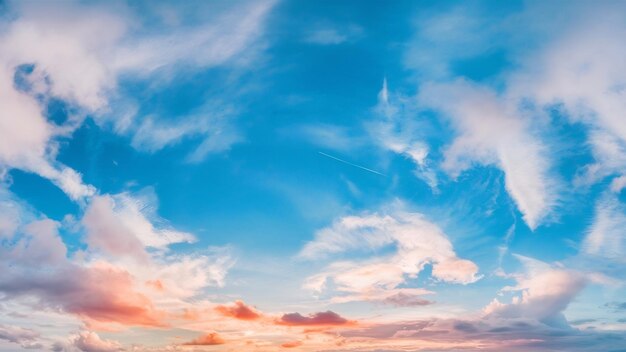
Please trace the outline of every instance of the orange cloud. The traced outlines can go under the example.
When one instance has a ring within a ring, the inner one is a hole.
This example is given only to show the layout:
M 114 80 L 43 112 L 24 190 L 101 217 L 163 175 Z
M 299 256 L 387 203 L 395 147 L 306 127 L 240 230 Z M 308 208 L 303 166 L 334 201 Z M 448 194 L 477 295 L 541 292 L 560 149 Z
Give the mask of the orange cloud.
M 291 342 L 286 342 L 282 344 L 281 343 L 281 347 L 286 348 L 293 348 L 301 346 L 303 344 L 302 341 L 289 341 Z
M 211 333 L 206 334 L 199 337 L 191 341 L 184 343 L 182 345 L 199 346 L 216 345 L 220 345 L 225 343 L 225 341 L 219 334 L 215 332 L 211 332 Z
M 333 326 L 350 324 L 354 323 L 331 311 L 324 312 L 320 312 L 312 314 L 308 316 L 304 316 L 299 313 L 294 313 L 284 314 L 276 323 L 280 325 L 297 326 Z
M 227 305 L 219 305 L 214 308 L 219 313 L 224 316 L 233 318 L 241 320 L 255 320 L 261 317 L 261 313 L 254 309 L 254 308 L 247 305 L 241 300 L 236 300 L 233 304 Z
M 133 280 L 129 273 L 107 264 L 101 264 L 81 270 L 82 277 L 73 282 L 74 286 L 69 289 L 60 297 L 53 297 L 62 302 L 66 311 L 79 315 L 88 322 L 93 321 L 104 323 L 116 323 L 124 325 L 155 326 L 165 326 L 161 321 L 165 314 L 157 311 L 149 298 L 133 290 Z

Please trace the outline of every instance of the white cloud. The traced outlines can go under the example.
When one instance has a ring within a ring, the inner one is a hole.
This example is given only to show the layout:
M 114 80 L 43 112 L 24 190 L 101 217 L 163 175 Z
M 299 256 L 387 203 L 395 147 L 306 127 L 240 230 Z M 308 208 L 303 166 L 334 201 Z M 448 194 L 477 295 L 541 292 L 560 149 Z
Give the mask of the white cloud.
M 622 175 L 612 180 L 610 187 L 611 191 L 615 193 L 620 193 L 625 187 L 626 189 L 626 175 Z
M 550 173 L 550 161 L 547 148 L 535 135 L 530 124 L 516 107 L 516 102 L 497 95 L 488 88 L 460 80 L 450 84 L 425 84 L 420 88 L 419 101 L 423 106 L 437 109 L 449 118 L 458 135 L 445 151 L 445 159 L 441 167 L 453 177 L 457 177 L 461 173 L 476 164 L 497 166 L 505 173 L 505 187 L 517 205 L 529 227 L 534 230 L 553 209 L 557 202 L 556 182 Z
M 2 189 L 2 185 L 0 185 L 0 239 L 8 239 L 12 238 L 16 231 L 20 223 L 21 214 L 21 210 L 18 204 L 9 198 L 5 196 L 6 192 Z
M 598 6 L 582 3 L 567 9 L 574 12 L 564 17 L 568 20 L 558 25 L 550 36 L 547 43 L 531 54 L 518 57 L 521 67 L 506 77 L 510 97 L 519 101 L 530 101 L 542 108 L 556 108 L 574 124 L 581 124 L 587 129 L 587 137 L 595 161 L 584 167 L 574 181 L 576 185 L 589 185 L 611 176 L 626 174 L 626 125 L 623 118 L 626 113 L 626 64 L 622 58 L 626 55 L 626 47 L 622 39 L 626 33 L 626 26 L 624 20 L 624 4 L 617 2 Z
M 82 331 L 72 338 L 72 344 L 81 351 L 86 352 L 111 352 L 122 351 L 123 349 L 119 342 L 110 340 L 102 339 L 97 333 L 89 331 Z
M 584 253 L 598 258 L 607 259 L 620 262 L 625 262 L 626 248 L 626 209 L 614 195 L 607 194 L 598 201 L 596 205 L 594 220 L 582 244 L 582 249 Z
M 188 233 L 176 231 L 165 226 L 155 226 L 154 222 L 164 222 L 154 214 L 153 204 L 152 206 L 147 199 L 135 198 L 128 194 L 123 193 L 114 196 L 108 195 L 96 196 L 92 198 L 83 218 L 82 223 L 87 231 L 87 242 L 90 247 L 99 249 L 108 254 L 116 256 L 123 255 L 129 255 L 141 259 L 147 259 L 146 247 L 162 250 L 168 249 L 169 244 L 195 241 L 195 237 Z
M 315 259 L 326 255 L 347 252 L 381 250 L 389 246 L 395 246 L 393 254 L 374 257 L 358 261 L 340 261 L 332 263 L 322 272 L 308 278 L 304 286 L 320 292 L 330 287 L 329 282 L 337 293 L 332 301 L 341 302 L 357 300 L 385 301 L 398 294 L 402 296 L 424 294 L 429 293 L 425 290 L 403 292 L 398 288 L 409 279 L 417 277 L 427 264 L 433 264 L 433 278 L 444 282 L 464 284 L 475 282 L 481 277 L 477 275 L 478 267 L 473 262 L 457 257 L 447 236 L 435 225 L 425 219 L 423 215 L 404 211 L 400 208 L 381 214 L 368 214 L 340 218 L 329 227 L 316 232 L 314 240 L 306 244 L 300 253 L 300 258 Z
M 321 27 L 309 32 L 305 38 L 305 41 L 309 43 L 321 45 L 338 45 L 353 40 L 363 34 L 363 29 L 355 24 L 341 28 L 335 27 Z
M 112 122 L 116 132 L 135 135 L 133 145 L 144 150 L 155 151 L 190 135 L 196 135 L 202 139 L 200 146 L 189 156 L 190 161 L 201 161 L 208 153 L 226 150 L 234 143 L 240 140 L 238 133 L 224 121 L 216 121 L 215 114 L 210 112 L 189 119 L 183 128 L 172 128 L 153 119 L 136 126 L 131 115 L 111 106 L 110 102 L 120 100 L 117 89 L 120 76 L 144 77 L 158 70 L 173 70 L 175 66 L 204 68 L 230 64 L 242 65 L 258 50 L 265 16 L 274 4 L 271 0 L 237 5 L 212 17 L 208 24 L 187 28 L 180 26 L 172 30 L 172 35 L 161 35 L 142 30 L 132 9 L 122 4 L 83 4 L 72 2 L 57 4 L 12 3 L 7 6 L 12 15 L 5 17 L 0 42 L 3 49 L 0 55 L 0 103 L 3 107 L 0 117 L 0 168 L 16 168 L 35 173 L 49 179 L 76 201 L 95 194 L 95 189 L 83 183 L 79 173 L 55 161 L 58 139 L 68 135 L 79 126 L 87 113 L 101 123 Z M 61 98 L 79 111 L 60 127 L 48 122 L 43 113 L 50 98 Z M 14 83 L 14 75 L 22 65 L 31 65 L 33 70 L 20 72 L 27 86 L 17 87 Z
M 0 89 L 4 92 L 0 96 L 0 105 L 4 106 L 0 114 L 0 168 L 17 168 L 38 174 L 51 180 L 67 193 L 70 198 L 76 200 L 92 195 L 95 191 L 91 186 L 83 184 L 79 173 L 63 165 L 55 166 L 52 160 L 55 146 L 50 140 L 60 132 L 51 125 L 42 114 L 41 108 L 35 98 L 15 88 L 12 77 L 11 71 L 0 53 Z
M 374 110 L 379 119 L 367 125 L 370 134 L 380 146 L 392 152 L 405 157 L 412 161 L 416 165 L 415 175 L 429 185 L 433 190 L 437 190 L 438 182 L 437 176 L 435 172 L 432 168 L 428 159 L 430 151 L 427 144 L 419 138 L 419 123 L 415 123 L 416 120 L 413 115 L 417 115 L 417 110 L 411 108 L 410 102 L 406 97 L 398 96 L 390 96 L 386 79 L 384 79 L 382 88 L 378 96 L 378 103 Z
M 558 326 L 566 323 L 562 313 L 569 304 L 587 284 L 589 280 L 583 273 L 554 266 L 527 257 L 516 256 L 525 265 L 525 273 L 513 275 L 518 283 L 514 286 L 504 287 L 503 292 L 520 292 L 521 296 L 515 296 L 511 303 L 506 304 L 494 299 L 484 310 L 487 317 L 501 319 L 516 319 L 523 318 L 538 321 L 545 324 Z

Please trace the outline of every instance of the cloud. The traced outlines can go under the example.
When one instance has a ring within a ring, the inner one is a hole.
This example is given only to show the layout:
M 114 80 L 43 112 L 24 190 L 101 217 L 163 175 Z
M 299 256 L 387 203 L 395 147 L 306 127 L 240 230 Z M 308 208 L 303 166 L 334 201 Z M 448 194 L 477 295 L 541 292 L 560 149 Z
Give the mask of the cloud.
M 350 151 L 362 145 L 364 141 L 361 137 L 356 135 L 347 127 L 327 124 L 311 124 L 292 127 L 285 130 L 285 134 L 293 135 L 297 138 L 303 138 L 313 144 L 321 147 L 344 152 Z
M 94 332 L 88 331 L 83 331 L 78 334 L 72 341 L 74 346 L 80 350 L 84 352 L 111 352 L 124 351 L 119 342 L 110 340 L 103 339 Z
M 188 233 L 176 231 L 165 226 L 156 227 L 153 223 L 163 223 L 163 219 L 156 217 L 154 206 L 148 198 L 134 198 L 129 194 L 123 193 L 115 195 L 103 195 L 93 197 L 81 221 L 87 231 L 87 242 L 91 248 L 99 249 L 112 256 L 128 255 L 145 260 L 148 255 L 145 250 L 146 247 L 164 250 L 173 243 L 190 242 L 195 241 L 195 237 Z
M 207 103 L 196 112 L 189 116 L 182 116 L 172 122 L 159 121 L 153 117 L 146 117 L 139 124 L 133 136 L 131 145 L 139 150 L 154 152 L 178 143 L 187 138 L 201 137 L 202 141 L 194 151 L 188 155 L 187 162 L 201 162 L 208 154 L 226 151 L 233 145 L 243 139 L 239 132 L 230 124 L 234 114 L 233 108 L 223 107 L 217 104 L 211 104 Z
M 557 196 L 555 192 L 556 182 L 550 172 L 550 161 L 547 148 L 535 135 L 530 125 L 515 107 L 512 102 L 502 98 L 488 88 L 462 80 L 446 84 L 426 84 L 421 87 L 418 99 L 423 106 L 439 110 L 448 118 L 458 134 L 452 143 L 445 151 L 445 159 L 441 167 L 453 177 L 457 177 L 460 173 L 476 164 L 497 166 L 505 173 L 505 187 L 523 215 L 525 221 L 531 229 L 536 228 L 552 210 L 556 204 Z
M 201 114 L 184 119 L 174 128 L 160 119 L 137 119 L 134 112 L 119 106 L 135 104 L 128 98 L 120 97 L 118 84 L 122 77 L 138 79 L 161 71 L 184 67 L 207 68 L 243 62 L 257 50 L 265 17 L 273 5 L 271 1 L 241 3 L 221 11 L 212 11 L 211 20 L 200 26 L 170 28 L 169 35 L 157 34 L 142 27 L 135 9 L 123 4 L 84 4 L 70 2 L 57 6 L 13 2 L 8 4 L 0 44 L 5 49 L 0 56 L 0 88 L 3 92 L 0 100 L 3 110 L 0 114 L 0 168 L 18 168 L 47 178 L 62 189 L 75 201 L 95 194 L 94 187 L 84 184 L 79 173 L 55 160 L 59 147 L 58 142 L 79 127 L 88 114 L 103 126 L 112 124 L 116 133 L 133 135 L 133 145 L 142 150 L 155 151 L 189 136 L 199 137 L 201 141 L 197 148 L 189 154 L 189 162 L 201 161 L 208 153 L 224 151 L 241 139 L 238 132 L 224 119 L 223 109 L 208 106 Z M 45 112 L 52 99 L 60 99 L 71 106 L 73 111 L 65 122 L 59 125 L 47 120 Z M 14 76 L 21 79 L 16 84 Z
M 225 341 L 217 332 L 212 332 L 201 336 L 188 342 L 183 343 L 183 345 L 196 346 L 220 345 L 225 343 Z
M 611 182 L 611 186 L 610 187 L 611 191 L 615 193 L 619 193 L 624 189 L 626 188 L 626 175 L 622 175 L 622 176 L 617 177 Z
M 571 327 L 565 319 L 563 313 L 586 285 L 593 281 L 593 275 L 565 268 L 559 264 L 549 264 L 531 258 L 515 255 L 525 268 L 522 272 L 507 275 L 516 281 L 515 286 L 505 286 L 498 295 L 515 294 L 510 303 L 502 303 L 497 298 L 486 306 L 481 314 L 466 312 L 463 317 L 449 318 L 431 318 L 414 321 L 370 322 L 362 324 L 358 327 L 337 332 L 345 339 L 346 349 L 354 348 L 356 342 L 366 339 L 369 345 L 361 349 L 365 351 L 388 350 L 403 350 L 404 346 L 420 346 L 427 350 L 438 348 L 444 350 L 469 349 L 479 349 L 489 351 L 548 351 L 565 349 L 575 351 L 611 350 L 626 338 L 622 332 L 607 333 L 591 330 L 579 330 Z
M 461 60 L 475 57 L 498 48 L 502 41 L 502 33 L 506 33 L 506 27 L 502 25 L 503 18 L 512 22 L 513 20 L 500 14 L 495 15 L 495 11 L 487 11 L 474 4 L 455 4 L 451 6 L 445 6 L 445 11 L 435 11 L 428 9 L 421 11 L 413 22 L 415 26 L 415 34 L 407 43 L 407 48 L 404 54 L 404 65 L 413 70 L 417 76 L 423 80 L 430 80 L 447 79 L 454 74 L 454 64 Z M 511 35 L 505 38 L 511 41 L 516 38 Z
M 588 140 L 591 145 L 595 162 L 584 169 L 580 181 L 588 184 L 596 182 L 610 175 L 623 174 L 626 170 L 626 130 L 622 117 L 626 112 L 623 86 L 626 81 L 626 66 L 621 58 L 626 54 L 626 48 L 621 40 L 626 31 L 623 14 L 624 4 L 614 3 L 603 6 L 588 6 L 591 4 L 582 4 L 573 8 L 574 14 L 568 17 L 568 22 L 561 25 L 552 40 L 524 60 L 521 68 L 511 76 L 510 83 L 516 95 L 533 100 L 542 106 L 555 107 L 573 123 L 581 123 L 587 127 L 589 132 Z
M 613 350 L 623 342 L 625 337 L 623 333 L 610 333 L 549 326 L 529 320 L 513 319 L 508 321 L 496 320 L 468 319 L 426 319 L 414 321 L 372 324 L 364 327 L 338 332 L 343 337 L 345 348 L 336 350 L 347 351 L 358 346 L 358 351 L 397 351 L 442 350 L 447 351 L 466 350 L 497 351 L 538 351 L 545 352 L 557 350 L 582 351 Z
M 510 304 L 504 304 L 495 298 L 484 310 L 488 317 L 504 318 L 508 319 L 515 318 L 528 318 L 548 325 L 561 324 L 566 324 L 562 313 L 570 303 L 587 284 L 589 280 L 584 274 L 576 271 L 553 267 L 528 257 L 516 256 L 525 265 L 527 272 L 516 276 L 517 285 L 503 288 L 503 292 L 521 292 L 521 297 L 515 297 Z
M 12 238 L 16 231 L 20 223 L 22 210 L 19 203 L 12 199 L 11 198 L 9 193 L 4 190 L 2 185 L 0 182 L 0 240 Z
M 13 326 L 9 326 L 0 324 L 0 340 L 5 340 L 12 343 L 19 344 L 26 348 L 35 342 L 39 338 L 39 334 L 32 330 Z
M 425 219 L 422 214 L 406 212 L 401 206 L 378 213 L 343 217 L 335 221 L 333 225 L 316 232 L 314 240 L 306 244 L 299 254 L 301 258 L 312 259 L 327 255 L 352 251 L 373 251 L 391 246 L 395 247 L 395 253 L 389 256 L 375 257 L 360 261 L 338 261 L 331 264 L 323 271 L 306 279 L 305 287 L 320 292 L 329 288 L 328 283 L 340 294 L 333 298 L 333 302 L 345 302 L 359 300 L 366 300 L 386 302 L 394 304 L 394 298 L 403 301 L 410 301 L 408 295 L 415 302 L 423 302 L 414 296 L 432 293 L 422 289 L 398 289 L 410 279 L 416 277 L 428 263 L 433 265 L 432 278 L 445 282 L 463 284 L 468 284 L 479 280 L 478 267 L 473 262 L 457 257 L 447 236 L 434 224 Z
M 261 317 L 261 313 L 252 307 L 248 306 L 242 300 L 238 300 L 232 303 L 234 304 L 226 305 L 219 305 L 215 307 L 215 310 L 222 315 L 226 317 L 229 317 L 241 320 L 255 320 Z
M 308 33 L 305 38 L 305 42 L 320 45 L 336 45 L 348 42 L 354 40 L 363 34 L 363 30 L 360 26 L 354 25 L 349 25 L 342 28 L 332 27 L 321 27 Z
M 610 303 L 606 303 L 604 306 L 613 310 L 617 312 L 626 310 L 626 302 L 608 302 Z
M 97 329 L 130 326 L 161 327 L 166 325 L 172 311 L 187 306 L 184 300 L 197 294 L 203 287 L 223 285 L 226 274 L 234 262 L 227 248 L 212 248 L 185 254 L 167 254 L 167 246 L 182 238 L 177 231 L 161 226 L 157 227 L 145 216 L 150 213 L 152 221 L 163 222 L 153 215 L 145 202 L 140 207 L 135 198 L 119 196 L 95 196 L 94 202 L 102 201 L 103 211 L 97 217 L 97 231 L 108 228 L 110 232 L 99 232 L 97 241 L 87 241 L 88 246 L 83 250 L 69 252 L 58 232 L 60 224 L 49 219 L 37 220 L 24 224 L 18 224 L 11 242 L 4 242 L 0 250 L 0 270 L 4 273 L 0 280 L 0 291 L 7 302 L 14 302 L 29 298 L 27 305 L 75 316 L 91 327 Z M 120 234 L 136 237 L 135 247 L 128 247 L 142 254 L 138 262 L 135 257 L 125 258 L 126 247 L 114 247 L 125 242 L 106 243 L 106 239 Z M 10 203 L 20 215 L 18 220 L 26 220 L 34 217 L 17 203 Z M 158 282 L 158 287 L 147 283 Z M 145 250 L 152 247 L 161 250 Z M 12 198 L 3 196 L 8 202 Z
M 290 341 L 281 344 L 281 347 L 286 348 L 295 348 L 303 345 L 303 342 L 301 341 Z
M 584 239 L 581 246 L 582 252 L 587 255 L 604 260 L 609 260 L 617 262 L 625 262 L 624 255 L 626 252 L 626 234 L 624 230 L 626 227 L 626 210 L 616 197 L 610 194 L 605 194 L 601 199 L 597 201 L 593 222 Z
M 378 96 L 378 103 L 374 109 L 377 119 L 367 124 L 367 129 L 378 145 L 392 152 L 405 157 L 413 162 L 416 166 L 415 175 L 429 185 L 433 190 L 437 190 L 438 182 L 437 175 L 429 160 L 430 151 L 428 146 L 420 137 L 424 122 L 412 117 L 418 113 L 415 106 L 409 98 L 398 95 L 392 95 L 388 88 L 387 81 L 385 78 Z
M 23 230 L 25 235 L 15 244 L 10 252 L 6 254 L 7 260 L 10 259 L 22 263 L 34 266 L 41 264 L 49 265 L 51 266 L 62 265 L 66 262 L 67 248 L 58 234 L 58 223 L 48 219 L 45 219 L 27 224 Z
M 356 293 L 348 295 L 336 296 L 330 300 L 334 303 L 344 303 L 356 301 L 365 301 L 399 307 L 411 307 L 424 306 L 434 304 L 433 301 L 425 299 L 421 296 L 434 294 L 434 292 L 421 288 L 388 288 L 383 290 L 366 290 L 360 294 Z
M 308 316 L 304 316 L 299 313 L 294 313 L 284 314 L 277 322 L 276 324 L 294 326 L 333 326 L 351 324 L 352 322 L 331 311 L 322 312 L 314 313 Z
M 4 58 L 0 54 L 0 89 L 4 92 L 0 97 L 0 103 L 3 107 L 0 117 L 0 169 L 9 168 L 16 168 L 35 173 L 50 180 L 59 187 L 74 201 L 94 194 L 95 190 L 92 186 L 83 184 L 80 174 L 69 168 L 54 161 L 54 152 L 57 147 L 51 140 L 62 132 L 50 124 L 42 114 L 41 108 L 35 98 L 17 89 L 13 83 L 13 75 Z M 19 120 L 15 120 L 15 116 L 20 116 Z
M 22 265 L 9 267 L 3 262 L 5 275 L 0 282 L 0 289 L 7 297 L 14 298 L 30 296 L 36 299 L 39 306 L 75 315 L 89 324 L 111 323 L 134 326 L 162 326 L 163 314 L 155 308 L 149 298 L 134 289 L 132 278 L 126 271 L 103 263 L 95 264 L 88 267 L 81 267 L 68 263 L 60 264 L 56 267 L 50 267 L 46 270 L 37 270 L 36 268 Z M 107 282 L 106 286 L 101 284 Z

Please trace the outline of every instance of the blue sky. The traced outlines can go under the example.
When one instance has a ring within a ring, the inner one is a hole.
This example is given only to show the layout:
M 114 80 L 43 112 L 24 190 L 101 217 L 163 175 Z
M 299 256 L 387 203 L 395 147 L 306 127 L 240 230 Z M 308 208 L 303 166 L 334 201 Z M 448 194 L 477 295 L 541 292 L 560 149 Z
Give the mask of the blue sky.
M 625 346 L 624 256 L 626 249 L 626 107 L 624 103 L 626 11 L 620 2 L 452 1 L 276 1 L 148 2 L 0 2 L 0 242 L 0 351 L 197 351 L 413 351 L 456 350 L 619 351 Z

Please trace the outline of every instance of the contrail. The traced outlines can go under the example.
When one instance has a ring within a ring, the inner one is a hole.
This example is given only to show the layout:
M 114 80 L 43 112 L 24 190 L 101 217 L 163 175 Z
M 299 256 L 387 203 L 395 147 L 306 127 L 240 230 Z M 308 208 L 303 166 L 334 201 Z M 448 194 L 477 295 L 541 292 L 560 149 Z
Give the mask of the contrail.
M 333 156 L 320 151 L 317 152 L 322 155 L 332 159 L 346 164 L 366 171 L 385 177 L 387 176 L 377 171 L 355 164 L 339 158 Z

